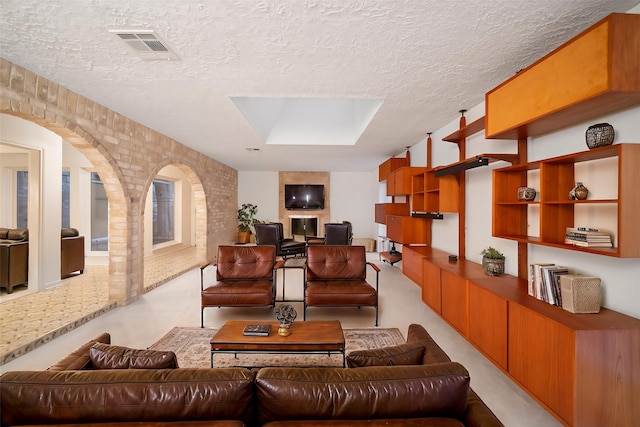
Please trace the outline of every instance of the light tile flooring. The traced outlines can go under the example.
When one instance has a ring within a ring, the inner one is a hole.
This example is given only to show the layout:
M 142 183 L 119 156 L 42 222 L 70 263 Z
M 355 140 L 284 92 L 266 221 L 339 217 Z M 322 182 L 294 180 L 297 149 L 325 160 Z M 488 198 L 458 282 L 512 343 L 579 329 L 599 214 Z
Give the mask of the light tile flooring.
M 83 322 L 35 347 L 21 356 L 0 366 L 0 371 L 45 369 L 88 340 L 103 332 L 110 332 L 113 344 L 145 349 L 162 337 L 174 326 L 200 326 L 200 280 L 195 253 L 181 252 L 164 255 L 145 262 L 145 286 L 153 290 L 142 295 L 139 300 L 126 306 L 112 308 Z M 558 422 L 437 315 L 421 302 L 420 289 L 401 273 L 401 262 L 391 266 L 380 261 L 377 253 L 369 253 L 368 258 L 380 267 L 380 327 L 397 327 L 405 335 L 409 323 L 421 323 L 452 359 L 463 364 L 470 372 L 474 389 L 506 426 L 526 427 L 561 426 Z M 105 285 L 100 284 L 104 273 L 89 271 L 76 279 L 82 279 L 81 289 L 64 289 L 75 285 L 80 280 L 70 280 L 53 290 L 0 303 L 0 339 L 4 353 L 7 347 L 15 346 L 19 336 L 38 333 L 73 323 L 73 317 L 86 315 L 108 305 Z M 373 327 L 375 313 L 369 308 L 356 309 L 342 308 L 329 309 L 309 308 L 308 319 L 339 319 L 345 328 Z M 265 308 L 206 308 L 205 313 L 205 327 L 218 328 L 228 319 L 264 320 L 273 318 L 273 310 Z M 302 270 L 289 268 L 286 272 L 286 299 L 297 300 L 302 298 Z M 178 270 L 188 270 L 154 289 L 154 283 L 166 282 L 162 275 L 176 276 Z M 215 278 L 215 267 L 205 270 L 206 281 Z M 282 298 L 282 273 L 279 273 L 278 299 Z M 293 302 L 300 319 L 302 318 L 302 303 Z M 153 269 L 166 271 L 151 280 Z M 28 320 L 5 327 L 15 318 Z M 34 316 L 24 314 L 37 306 L 44 307 L 34 311 Z M 375 276 L 369 268 L 369 280 L 374 282 Z M 38 298 L 39 302 L 27 301 L 29 297 Z M 171 263 L 177 264 L 173 270 L 167 266 Z M 15 340 L 12 345 L 6 343 Z

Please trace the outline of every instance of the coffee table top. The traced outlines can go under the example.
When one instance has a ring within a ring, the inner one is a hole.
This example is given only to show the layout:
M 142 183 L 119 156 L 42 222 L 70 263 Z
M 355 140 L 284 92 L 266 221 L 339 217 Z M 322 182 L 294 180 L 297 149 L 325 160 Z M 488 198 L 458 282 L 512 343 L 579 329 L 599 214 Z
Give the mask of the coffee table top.
M 290 328 L 291 334 L 285 337 L 278 335 L 278 322 L 246 321 L 230 320 L 225 323 L 210 341 L 212 351 L 224 350 L 239 351 L 248 351 L 252 350 L 263 351 L 344 351 L 345 343 L 343 331 L 339 321 L 302 321 L 294 322 Z M 268 336 L 243 336 L 244 327 L 250 324 L 271 324 L 271 330 Z

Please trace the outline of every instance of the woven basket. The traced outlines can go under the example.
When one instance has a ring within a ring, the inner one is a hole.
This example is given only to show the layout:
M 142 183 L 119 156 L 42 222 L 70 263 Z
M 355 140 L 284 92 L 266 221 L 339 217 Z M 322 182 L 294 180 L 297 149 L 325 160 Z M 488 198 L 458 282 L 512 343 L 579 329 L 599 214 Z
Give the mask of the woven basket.
M 573 313 L 598 313 L 600 310 L 601 296 L 601 279 L 596 277 L 590 277 L 578 275 L 561 275 L 560 280 L 562 307 L 563 309 Z
M 588 127 L 585 135 L 586 139 L 586 143 L 589 149 L 592 149 L 600 147 L 607 146 L 613 144 L 615 133 L 613 126 L 607 123 L 599 123 Z

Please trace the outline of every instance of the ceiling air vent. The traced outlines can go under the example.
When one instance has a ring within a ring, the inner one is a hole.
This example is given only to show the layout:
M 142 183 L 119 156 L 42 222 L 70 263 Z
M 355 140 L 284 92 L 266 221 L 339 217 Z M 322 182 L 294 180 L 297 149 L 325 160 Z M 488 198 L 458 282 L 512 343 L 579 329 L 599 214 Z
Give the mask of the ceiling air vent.
M 178 60 L 179 58 L 172 50 L 169 46 L 156 35 L 153 30 L 109 30 L 110 33 L 114 34 L 122 41 L 139 57 L 146 60 Z

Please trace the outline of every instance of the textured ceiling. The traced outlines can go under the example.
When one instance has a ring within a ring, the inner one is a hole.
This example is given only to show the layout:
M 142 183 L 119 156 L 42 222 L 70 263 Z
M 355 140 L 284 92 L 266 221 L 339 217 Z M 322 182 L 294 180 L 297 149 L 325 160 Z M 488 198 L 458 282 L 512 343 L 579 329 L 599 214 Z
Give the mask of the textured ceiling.
M 224 163 L 239 170 L 370 171 L 389 156 L 396 155 L 458 116 L 459 109 L 472 107 L 483 101 L 486 92 L 611 12 L 626 12 L 640 2 L 633 0 L 255 0 L 0 0 L 0 55 Z M 231 101 L 230 97 L 281 97 L 381 99 L 382 104 L 355 146 L 326 146 L 266 145 Z M 138 58 L 108 29 L 152 29 L 178 54 L 180 61 L 148 61 Z

